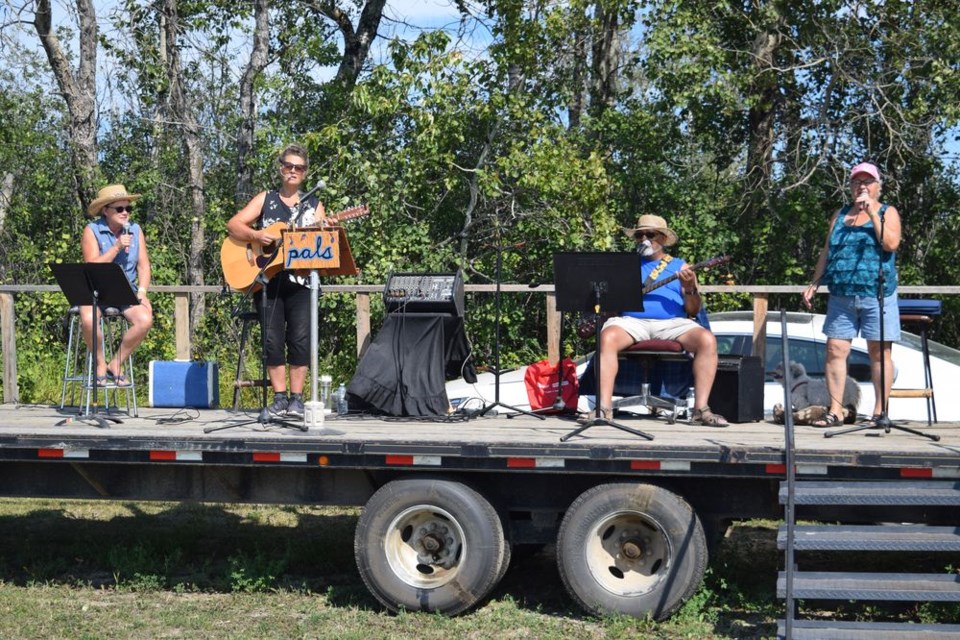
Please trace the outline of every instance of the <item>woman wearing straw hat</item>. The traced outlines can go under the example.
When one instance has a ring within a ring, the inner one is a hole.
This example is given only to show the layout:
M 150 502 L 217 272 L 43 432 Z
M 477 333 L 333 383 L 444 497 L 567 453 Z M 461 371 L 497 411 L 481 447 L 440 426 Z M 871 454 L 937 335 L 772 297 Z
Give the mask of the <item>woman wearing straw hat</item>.
M 100 189 L 95 200 L 89 205 L 87 213 L 91 217 L 100 216 L 88 224 L 83 231 L 81 246 L 84 262 L 115 263 L 121 266 L 141 304 L 124 307 L 120 310 L 129 323 L 129 328 L 122 338 L 120 346 L 109 363 L 105 362 L 102 349 L 97 351 L 96 373 L 100 383 L 111 383 L 123 386 L 130 385 L 130 379 L 122 372 L 122 364 L 143 340 L 153 321 L 152 306 L 147 296 L 151 278 L 151 268 L 143 232 L 138 224 L 129 220 L 133 209 L 132 204 L 141 195 L 128 193 L 124 185 L 114 184 Z M 85 342 L 91 349 L 93 316 L 91 305 L 79 309 Z M 98 334 L 98 344 L 102 344 L 102 335 Z
M 694 355 L 693 366 L 695 406 L 691 420 L 704 426 L 723 427 L 729 425 L 724 417 L 712 411 L 707 403 L 717 371 L 718 359 L 716 338 L 711 332 L 691 319 L 700 312 L 702 304 L 696 274 L 685 261 L 668 256 L 665 249 L 676 244 L 678 237 L 662 217 L 654 215 L 641 215 L 635 228 L 622 227 L 623 232 L 637 243 L 637 249 L 641 256 L 641 275 L 645 285 L 677 273 L 677 279 L 645 295 L 643 312 L 624 312 L 620 316 L 611 318 L 604 324 L 600 337 L 600 353 L 601 383 L 598 396 L 603 417 L 611 420 L 613 415 L 612 400 L 615 378 L 619 368 L 618 353 L 638 341 L 654 339 L 679 341 L 685 350 Z

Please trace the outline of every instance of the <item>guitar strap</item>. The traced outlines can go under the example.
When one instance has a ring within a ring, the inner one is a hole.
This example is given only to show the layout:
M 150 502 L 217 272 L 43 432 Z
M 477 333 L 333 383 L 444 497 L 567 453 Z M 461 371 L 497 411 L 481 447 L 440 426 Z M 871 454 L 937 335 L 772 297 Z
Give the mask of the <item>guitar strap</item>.
M 673 257 L 669 255 L 665 255 L 643 283 L 643 288 L 646 288 L 655 282 L 659 276 L 669 263 L 672 261 Z

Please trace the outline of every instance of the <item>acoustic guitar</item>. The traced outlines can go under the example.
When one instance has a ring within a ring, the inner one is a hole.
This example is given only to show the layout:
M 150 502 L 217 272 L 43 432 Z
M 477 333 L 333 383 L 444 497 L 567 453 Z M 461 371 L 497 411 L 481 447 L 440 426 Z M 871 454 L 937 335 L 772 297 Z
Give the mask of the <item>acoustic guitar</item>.
M 596 330 L 595 320 L 593 315 L 586 315 L 577 322 L 576 332 L 581 339 L 586 339 L 594 335 Z M 731 260 L 731 256 L 719 256 L 691 265 L 691 270 L 698 271 L 714 267 L 725 263 Z M 645 295 L 672 282 L 680 277 L 678 271 L 674 274 L 643 287 L 642 294 Z M 601 324 L 611 317 L 617 314 L 609 314 L 601 313 L 600 318 Z
M 283 254 L 279 242 L 265 246 L 255 241 L 240 241 L 228 236 L 224 239 L 221 249 L 221 265 L 227 285 L 234 290 L 249 290 L 255 284 L 257 277 L 262 274 L 269 279 L 283 269 Z M 340 222 L 368 215 L 369 211 L 367 205 L 359 205 L 325 217 L 323 227 L 318 225 L 313 228 L 324 228 Z M 281 238 L 282 230 L 293 228 L 286 222 L 277 222 L 264 229 Z M 258 284 L 253 290 L 260 289 Z

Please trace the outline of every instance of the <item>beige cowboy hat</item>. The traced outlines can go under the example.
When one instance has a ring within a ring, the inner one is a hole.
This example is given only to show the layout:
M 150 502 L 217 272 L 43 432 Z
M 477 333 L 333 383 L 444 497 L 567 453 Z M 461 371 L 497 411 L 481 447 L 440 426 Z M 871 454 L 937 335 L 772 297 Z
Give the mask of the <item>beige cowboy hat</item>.
M 105 205 L 122 200 L 134 201 L 141 197 L 141 194 L 136 194 L 128 193 L 124 185 L 120 184 L 113 184 L 105 187 L 99 190 L 96 198 L 89 205 L 87 211 L 88 216 L 93 217 L 97 215 Z
M 660 245 L 667 247 L 674 245 L 678 240 L 677 234 L 671 229 L 667 225 L 666 221 L 660 216 L 649 214 L 639 216 L 636 228 L 622 227 L 622 231 L 633 240 L 637 231 L 654 231 L 664 235 L 664 241 Z

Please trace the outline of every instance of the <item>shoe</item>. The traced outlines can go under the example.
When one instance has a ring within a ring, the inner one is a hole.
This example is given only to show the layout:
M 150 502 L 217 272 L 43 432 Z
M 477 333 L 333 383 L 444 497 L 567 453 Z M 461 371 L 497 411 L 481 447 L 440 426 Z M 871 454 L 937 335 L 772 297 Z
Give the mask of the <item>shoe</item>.
M 272 415 L 278 417 L 282 417 L 286 415 L 288 410 L 289 400 L 286 394 L 281 395 L 280 393 L 275 394 L 273 403 L 268 408 L 268 412 Z
M 840 417 L 831 412 L 828 412 L 821 417 L 811 422 L 810 425 L 818 428 L 830 428 L 838 426 L 842 426 L 843 422 Z
M 294 394 L 290 397 L 286 412 L 286 417 L 291 418 L 303 418 L 305 409 L 302 398 L 299 394 Z
M 725 427 L 729 426 L 728 421 L 721 415 L 713 412 L 708 405 L 699 409 L 695 409 L 691 419 L 693 423 L 705 426 L 718 427 Z

